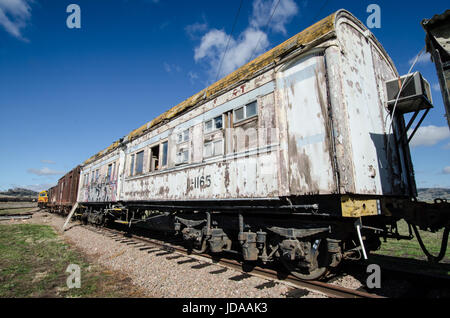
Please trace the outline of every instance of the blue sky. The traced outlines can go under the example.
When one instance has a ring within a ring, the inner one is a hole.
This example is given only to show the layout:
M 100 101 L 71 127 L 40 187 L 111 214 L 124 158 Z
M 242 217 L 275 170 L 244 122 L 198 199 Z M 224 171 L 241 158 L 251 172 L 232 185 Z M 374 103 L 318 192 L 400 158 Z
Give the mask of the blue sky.
M 40 190 L 55 184 L 63 174 L 95 153 L 205 87 L 217 77 L 217 68 L 241 0 L 217 1 L 121 0 L 0 0 L 0 191 L 16 186 Z M 259 39 L 259 46 L 254 53 L 264 52 L 338 9 L 345 8 L 366 24 L 369 15 L 366 11 L 368 4 L 375 3 L 381 7 L 381 28 L 372 30 L 393 60 L 402 75 L 407 72 L 415 55 L 424 47 L 424 32 L 419 21 L 445 11 L 447 2 L 399 1 L 319 1 L 281 0 L 268 28 L 264 28 L 275 0 L 244 0 L 219 76 L 224 75 L 248 61 Z M 415 168 L 418 187 L 450 187 L 450 133 L 444 117 L 444 109 L 433 64 L 426 57 L 420 59 L 415 68 L 425 76 L 433 87 L 432 93 L 435 107 L 425 120 L 411 151 Z M 81 9 L 81 29 L 68 29 L 66 7 L 72 3 L 78 4 Z

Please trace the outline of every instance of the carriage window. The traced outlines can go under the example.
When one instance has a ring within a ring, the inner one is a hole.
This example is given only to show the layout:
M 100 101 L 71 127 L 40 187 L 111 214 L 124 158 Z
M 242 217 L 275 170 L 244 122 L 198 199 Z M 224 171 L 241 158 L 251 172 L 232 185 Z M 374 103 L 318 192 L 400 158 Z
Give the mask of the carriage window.
M 236 109 L 234 113 L 235 117 L 235 121 L 239 121 L 244 119 L 244 107 L 243 107 Z
M 108 166 L 107 175 L 107 179 L 110 180 L 111 178 L 112 168 L 112 164 L 109 164 Z
M 176 160 L 177 164 L 187 163 L 189 160 L 189 150 L 184 148 L 181 148 L 179 152 L 178 151 Z
M 143 161 L 144 151 L 141 151 L 136 154 L 136 169 L 135 174 L 137 175 L 142 174 L 143 170 Z
M 189 129 L 184 130 L 182 133 L 180 133 L 178 134 L 177 143 L 181 143 L 184 142 L 189 141 Z
M 131 155 L 131 161 L 130 172 L 130 176 L 133 176 L 134 173 L 135 155 L 133 155 L 135 154 Z
M 252 117 L 257 115 L 257 105 L 256 101 L 251 103 L 247 105 L 246 106 L 246 118 Z
M 208 120 L 210 121 L 205 122 L 205 132 L 213 131 L 212 130 L 212 120 Z
M 155 171 L 159 169 L 159 145 L 155 145 L 157 146 L 152 147 L 150 151 L 150 172 Z
M 257 116 L 257 102 L 255 101 L 234 110 L 234 122 L 238 122 L 251 117 Z
M 207 133 L 222 128 L 222 115 L 221 115 L 205 122 L 204 127 L 205 132 Z
M 167 158 L 168 150 L 168 143 L 167 141 L 162 143 L 162 156 L 161 160 L 162 162 L 162 166 L 166 166 L 168 161 L 168 156 Z
M 206 158 L 215 156 L 223 154 L 223 140 L 221 139 L 219 140 L 213 141 L 205 143 L 204 146 L 204 157 Z

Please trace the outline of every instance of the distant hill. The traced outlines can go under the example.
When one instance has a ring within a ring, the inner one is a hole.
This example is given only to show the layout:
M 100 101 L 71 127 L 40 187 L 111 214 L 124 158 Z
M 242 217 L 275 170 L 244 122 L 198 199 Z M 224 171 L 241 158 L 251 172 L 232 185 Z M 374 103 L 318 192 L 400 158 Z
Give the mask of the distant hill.
M 448 188 L 418 188 L 418 199 L 421 201 L 432 201 L 437 198 L 445 199 L 449 201 L 450 201 L 450 189 Z
M 10 189 L 6 191 L 0 191 L 0 197 L 7 198 L 19 199 L 22 198 L 35 198 L 37 197 L 39 193 L 35 191 L 27 189 L 19 188 L 13 188 L 15 189 Z

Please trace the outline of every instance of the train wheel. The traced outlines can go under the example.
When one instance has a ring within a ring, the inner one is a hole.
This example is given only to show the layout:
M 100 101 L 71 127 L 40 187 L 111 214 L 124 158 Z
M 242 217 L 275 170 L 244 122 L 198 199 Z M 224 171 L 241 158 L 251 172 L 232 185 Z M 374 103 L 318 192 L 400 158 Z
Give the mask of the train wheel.
M 311 265 L 308 269 L 304 265 L 304 261 L 301 261 L 298 259 L 291 260 L 285 257 L 281 256 L 281 261 L 285 268 L 294 276 L 303 280 L 315 280 L 319 279 L 324 276 L 328 273 L 329 255 L 325 241 L 323 244 L 321 239 L 318 239 L 312 242 L 309 252 L 311 256 Z

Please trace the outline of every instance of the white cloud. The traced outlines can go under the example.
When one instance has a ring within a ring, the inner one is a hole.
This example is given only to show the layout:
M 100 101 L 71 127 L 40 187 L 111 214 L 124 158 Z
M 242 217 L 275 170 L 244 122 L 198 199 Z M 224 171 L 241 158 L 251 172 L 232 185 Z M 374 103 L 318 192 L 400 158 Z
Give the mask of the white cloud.
M 418 59 L 416 63 L 416 65 L 420 64 L 424 64 L 431 63 L 431 55 L 428 53 L 424 53 L 426 54 L 422 54 Z M 409 65 L 412 65 L 414 62 L 417 56 L 415 56 L 409 60 Z
M 273 14 L 272 18 L 270 21 L 269 28 L 275 32 L 279 32 L 286 36 L 286 31 L 285 26 L 298 12 L 298 7 L 294 0 L 281 0 L 276 8 L 276 10 Z M 255 28 L 260 28 L 265 27 L 274 9 L 277 4 L 278 0 L 255 0 L 253 3 L 253 12 L 252 16 L 250 20 L 250 25 Z
M 27 170 L 28 173 L 35 174 L 39 176 L 55 175 L 59 175 L 64 173 L 64 171 L 58 171 L 50 169 L 47 167 L 43 167 L 45 168 L 37 169 L 31 168 Z
M 419 127 L 416 133 L 412 138 L 410 143 L 411 147 L 424 146 L 432 146 L 443 140 L 444 140 L 450 137 L 450 131 L 447 126 L 437 127 L 439 126 L 430 125 L 426 126 Z M 411 130 L 408 132 L 411 133 Z
M 33 0 L 0 0 L 0 25 L 9 33 L 15 37 L 22 40 L 27 41 L 22 35 L 22 29 L 26 27 L 28 23 L 31 16 L 31 8 L 29 4 Z
M 443 168 L 442 173 L 445 174 L 450 174 L 450 166 L 447 166 Z
M 260 53 L 266 49 L 269 44 L 267 34 L 259 30 L 251 28 L 247 28 L 237 39 L 231 38 L 225 58 L 223 60 L 221 70 L 219 76 L 223 76 L 233 71 L 247 62 L 250 58 L 258 42 L 258 39 L 260 39 L 258 46 L 256 50 L 256 54 Z M 200 45 L 195 50 L 194 58 L 196 62 L 204 60 L 210 65 L 210 75 L 212 79 L 216 74 L 227 44 L 229 36 L 222 30 L 213 29 L 203 36 Z
M 221 77 L 230 73 L 267 49 L 269 45 L 268 34 L 260 29 L 265 27 L 278 0 L 254 0 L 253 5 L 253 10 L 250 18 L 248 27 L 240 34 L 236 38 L 232 37 L 223 30 L 213 29 L 204 34 L 199 45 L 194 49 L 194 59 L 196 62 L 205 61 L 209 67 L 209 76 L 214 81 L 222 58 L 229 40 L 228 49 L 222 63 L 219 76 Z M 277 8 L 269 24 L 269 29 L 275 32 L 286 34 L 285 26 L 298 12 L 298 7 L 293 0 L 280 0 Z M 195 28 L 206 27 L 200 24 Z

